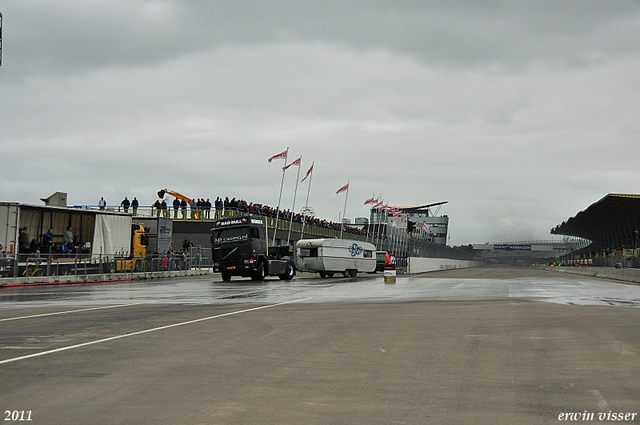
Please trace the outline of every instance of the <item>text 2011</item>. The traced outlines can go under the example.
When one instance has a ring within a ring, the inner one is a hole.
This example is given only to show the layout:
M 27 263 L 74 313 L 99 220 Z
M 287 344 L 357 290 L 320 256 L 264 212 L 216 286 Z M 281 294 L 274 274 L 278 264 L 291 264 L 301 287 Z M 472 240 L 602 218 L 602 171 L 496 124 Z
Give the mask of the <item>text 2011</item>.
M 15 411 L 6 410 L 5 413 L 4 411 L 5 415 L 4 421 L 32 421 L 31 416 L 32 411 L 27 411 L 21 410 L 23 411 L 13 410 Z

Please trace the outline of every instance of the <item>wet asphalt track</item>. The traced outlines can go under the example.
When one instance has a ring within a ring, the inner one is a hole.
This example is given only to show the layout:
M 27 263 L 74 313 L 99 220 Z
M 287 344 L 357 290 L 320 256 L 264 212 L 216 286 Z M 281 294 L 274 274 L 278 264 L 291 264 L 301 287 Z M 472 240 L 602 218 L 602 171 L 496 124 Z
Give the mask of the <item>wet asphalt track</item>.
M 570 412 L 601 414 L 640 412 L 640 309 L 640 286 L 534 269 L 485 268 L 474 270 L 456 270 L 398 278 L 396 284 L 384 284 L 382 276 L 322 279 L 306 274 L 291 281 L 271 279 L 259 283 L 241 279 L 223 283 L 218 275 L 142 282 L 0 289 L 0 411 L 29 411 L 34 424 L 97 423 L 173 424 L 178 423 L 265 424 L 338 423 L 435 423 L 504 424 L 557 423 L 559 415 Z
M 537 301 L 571 305 L 606 305 L 632 307 L 640 307 L 640 286 L 611 280 L 597 279 L 545 270 L 499 267 L 481 269 L 452 270 L 413 276 L 398 276 L 397 284 L 384 284 L 382 274 L 360 275 L 355 279 L 339 277 L 322 279 L 313 274 L 301 274 L 291 281 L 283 281 L 272 277 L 260 283 L 243 278 L 235 278 L 230 282 L 225 282 L 217 275 L 112 283 L 22 288 L 7 288 L 0 291 L 0 316 L 5 309 L 46 307 L 103 306 L 134 303 L 151 304 L 220 305 L 238 303 L 263 303 L 272 304 L 286 302 L 319 303 L 374 303 L 420 301 L 466 301 L 511 300 Z

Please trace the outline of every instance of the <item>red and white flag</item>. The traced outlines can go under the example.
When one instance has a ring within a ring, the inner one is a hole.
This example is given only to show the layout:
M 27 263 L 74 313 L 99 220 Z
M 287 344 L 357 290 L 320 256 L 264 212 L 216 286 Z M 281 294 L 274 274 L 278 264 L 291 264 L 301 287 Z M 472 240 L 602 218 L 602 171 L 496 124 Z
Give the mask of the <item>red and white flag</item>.
M 431 232 L 429 227 L 426 222 L 425 223 L 424 221 L 422 226 L 424 231 L 428 234 L 432 233 Z
M 271 163 L 273 159 L 277 159 L 281 158 L 286 159 L 287 155 L 287 151 L 285 151 L 279 154 L 275 155 L 268 159 L 268 162 Z
M 285 170 L 289 168 L 291 166 L 295 165 L 300 166 L 301 162 L 301 157 L 291 163 L 285 167 L 283 167 L 283 170 Z
M 313 165 L 312 165 L 307 172 L 305 176 L 301 181 L 302 182 L 304 182 L 311 173 L 313 169 Z
M 344 191 L 348 190 L 349 184 L 348 184 L 344 186 L 339 189 L 336 193 L 337 194 L 338 194 Z
M 377 208 L 383 204 L 383 201 L 381 201 L 374 204 L 372 208 Z
M 366 205 L 367 204 L 371 204 L 377 202 L 377 200 L 373 198 L 371 198 L 367 200 L 363 203 Z

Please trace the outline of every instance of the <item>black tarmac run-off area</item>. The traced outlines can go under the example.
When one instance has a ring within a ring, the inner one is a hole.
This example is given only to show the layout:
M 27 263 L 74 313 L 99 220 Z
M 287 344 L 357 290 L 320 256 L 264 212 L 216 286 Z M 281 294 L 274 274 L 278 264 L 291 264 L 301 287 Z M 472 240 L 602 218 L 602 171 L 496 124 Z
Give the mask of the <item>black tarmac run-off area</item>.
M 218 275 L 139 282 L 0 290 L 0 407 L 5 423 L 16 423 L 20 412 L 34 424 L 490 424 L 555 424 L 574 421 L 579 414 L 581 423 L 636 423 L 640 412 L 640 286 L 535 268 L 481 267 L 398 277 L 396 284 L 385 284 L 381 275 L 326 279 L 304 274 L 287 283 L 276 279 L 223 282 Z

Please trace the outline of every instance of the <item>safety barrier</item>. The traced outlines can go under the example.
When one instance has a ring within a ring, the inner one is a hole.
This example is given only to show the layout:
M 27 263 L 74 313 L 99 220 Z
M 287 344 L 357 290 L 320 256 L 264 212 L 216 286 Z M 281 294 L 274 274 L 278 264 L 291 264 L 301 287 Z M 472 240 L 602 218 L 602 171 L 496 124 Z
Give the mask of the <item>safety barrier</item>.
M 0 281 L 19 279 L 19 283 L 29 283 L 41 281 L 45 278 L 54 278 L 81 277 L 115 275 L 126 278 L 142 273 L 212 269 L 211 252 L 210 248 L 192 247 L 189 254 L 182 254 L 148 255 L 144 257 L 125 257 L 83 254 L 21 254 L 14 258 L 3 258 L 0 262 Z

